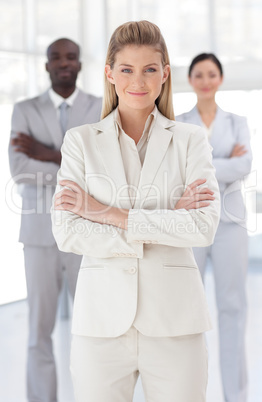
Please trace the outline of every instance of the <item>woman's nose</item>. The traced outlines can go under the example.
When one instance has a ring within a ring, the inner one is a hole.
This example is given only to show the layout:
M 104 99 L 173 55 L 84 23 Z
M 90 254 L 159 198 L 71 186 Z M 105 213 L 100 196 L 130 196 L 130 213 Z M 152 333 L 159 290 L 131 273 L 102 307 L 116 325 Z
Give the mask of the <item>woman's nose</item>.
M 210 80 L 209 77 L 203 77 L 202 81 L 204 85 L 210 84 L 209 83 Z
M 133 81 L 132 83 L 133 87 L 137 87 L 139 88 L 144 87 L 144 78 L 142 74 L 134 74 L 133 77 Z

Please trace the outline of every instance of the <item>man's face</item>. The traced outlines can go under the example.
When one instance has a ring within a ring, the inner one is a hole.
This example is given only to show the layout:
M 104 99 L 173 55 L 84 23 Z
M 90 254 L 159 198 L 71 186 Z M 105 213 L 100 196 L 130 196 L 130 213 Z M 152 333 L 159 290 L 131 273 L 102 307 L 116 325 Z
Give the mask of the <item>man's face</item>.
M 68 87 L 75 86 L 76 81 L 78 73 L 81 69 L 81 64 L 79 60 L 79 50 L 76 44 L 68 40 L 61 39 L 53 43 L 48 50 L 48 61 L 46 64 L 46 69 L 49 73 L 53 88 L 54 87 Z

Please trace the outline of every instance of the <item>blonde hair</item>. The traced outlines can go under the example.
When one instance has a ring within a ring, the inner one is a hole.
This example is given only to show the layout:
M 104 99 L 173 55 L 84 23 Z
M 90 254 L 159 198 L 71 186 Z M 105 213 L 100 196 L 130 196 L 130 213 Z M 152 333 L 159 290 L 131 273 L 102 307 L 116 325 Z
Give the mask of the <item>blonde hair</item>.
M 161 54 L 162 62 L 163 67 L 170 64 L 169 57 L 165 41 L 158 26 L 148 21 L 143 20 L 138 22 L 132 21 L 123 24 L 116 29 L 112 35 L 109 44 L 106 59 L 106 63 L 113 69 L 117 53 L 123 49 L 126 45 L 149 46 L 155 47 Z M 160 112 L 169 119 L 174 120 L 174 115 L 172 97 L 172 93 L 171 72 L 163 85 L 159 96 L 155 102 Z M 102 112 L 101 118 L 104 118 L 116 108 L 118 104 L 118 97 L 115 91 L 114 85 L 109 82 L 105 73 L 104 75 L 104 94 Z

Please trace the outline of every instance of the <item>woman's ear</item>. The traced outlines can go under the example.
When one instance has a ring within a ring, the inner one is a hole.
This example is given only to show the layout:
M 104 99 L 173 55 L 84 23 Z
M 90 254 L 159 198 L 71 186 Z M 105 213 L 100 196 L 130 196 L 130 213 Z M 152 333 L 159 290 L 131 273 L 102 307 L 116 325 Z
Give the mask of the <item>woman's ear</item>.
M 163 85 L 169 76 L 170 72 L 170 65 L 166 64 L 168 65 L 165 65 L 163 72 L 163 73 L 162 83 Z
M 111 84 L 114 84 L 115 83 L 114 80 L 111 67 L 108 63 L 106 66 L 105 64 L 105 73 L 108 80 Z

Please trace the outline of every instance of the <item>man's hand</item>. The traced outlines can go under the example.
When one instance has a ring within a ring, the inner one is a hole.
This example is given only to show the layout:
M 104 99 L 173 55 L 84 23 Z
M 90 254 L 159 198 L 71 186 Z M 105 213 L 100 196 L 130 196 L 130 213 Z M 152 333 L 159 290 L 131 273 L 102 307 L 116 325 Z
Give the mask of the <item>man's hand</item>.
M 19 132 L 16 138 L 11 139 L 11 143 L 15 148 L 15 152 L 21 152 L 25 154 L 30 158 L 46 162 L 52 162 L 56 163 L 60 165 L 61 161 L 61 152 L 50 148 L 38 141 L 32 137 L 26 134 Z

